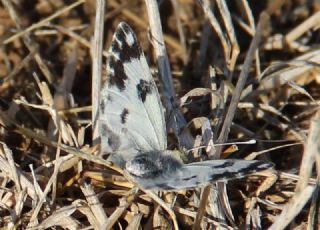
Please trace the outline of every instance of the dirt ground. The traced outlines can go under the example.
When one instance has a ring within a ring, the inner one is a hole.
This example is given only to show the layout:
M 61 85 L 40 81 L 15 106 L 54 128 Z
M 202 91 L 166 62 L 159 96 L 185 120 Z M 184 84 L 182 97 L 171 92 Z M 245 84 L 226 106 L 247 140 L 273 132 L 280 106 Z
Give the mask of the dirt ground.
M 104 9 L 101 1 L 70 0 L 0 0 L 0 225 L 4 229 L 214 229 L 218 227 L 225 229 L 310 229 L 319 225 L 320 127 L 319 98 L 320 94 L 320 52 L 319 48 L 320 2 L 314 0 L 246 1 L 203 0 L 139 1 L 106 0 Z M 100 85 L 107 77 L 106 65 L 112 37 L 118 24 L 123 21 L 130 25 L 135 33 L 143 50 L 160 93 L 167 121 L 168 149 L 182 149 L 184 163 L 213 159 L 255 159 L 273 163 L 275 168 L 224 183 L 213 183 L 205 187 L 175 191 L 147 191 L 126 178 L 120 169 L 99 157 L 100 147 L 95 117 L 99 107 Z M 100 23 L 95 17 L 101 15 Z M 99 44 L 103 51 L 99 54 Z M 102 39 L 98 39 L 99 31 Z

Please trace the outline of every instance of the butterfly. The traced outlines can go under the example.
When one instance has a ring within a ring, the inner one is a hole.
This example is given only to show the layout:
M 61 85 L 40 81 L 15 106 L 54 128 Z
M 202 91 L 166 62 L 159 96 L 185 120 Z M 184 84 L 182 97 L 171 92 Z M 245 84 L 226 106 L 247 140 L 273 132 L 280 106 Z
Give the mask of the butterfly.
M 213 160 L 184 164 L 177 156 L 177 151 L 168 150 L 165 118 L 160 96 L 143 52 L 133 31 L 127 23 L 121 22 L 114 33 L 107 60 L 107 72 L 108 78 L 101 91 L 99 126 L 101 142 L 101 157 L 106 158 L 127 172 L 137 184 L 145 189 L 156 190 L 173 190 L 188 189 L 206 185 L 213 182 L 230 180 L 243 177 L 247 175 L 272 168 L 274 164 L 255 160 L 237 160 L 233 159 Z

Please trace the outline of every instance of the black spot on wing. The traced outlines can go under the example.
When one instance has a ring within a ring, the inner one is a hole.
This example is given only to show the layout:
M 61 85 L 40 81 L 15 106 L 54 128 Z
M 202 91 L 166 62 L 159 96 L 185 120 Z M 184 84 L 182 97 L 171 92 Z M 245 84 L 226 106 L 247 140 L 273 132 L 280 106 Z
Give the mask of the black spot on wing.
M 244 177 L 251 174 L 268 169 L 273 167 L 273 164 L 259 161 L 252 161 L 245 167 L 237 169 L 235 168 L 226 167 L 224 171 L 218 173 L 216 172 L 211 175 L 210 176 L 210 181 L 219 181 L 235 179 Z M 235 162 L 234 162 L 235 164 L 237 163 Z
M 117 52 L 119 55 L 120 60 L 125 63 L 125 62 L 129 62 L 134 58 L 138 59 L 139 58 L 143 55 L 143 53 L 140 47 L 135 34 L 129 26 L 125 23 L 121 23 L 119 26 L 115 35 L 114 45 L 112 46 L 112 50 L 113 52 Z
M 267 163 L 260 161 L 254 161 L 252 162 L 246 167 L 239 170 L 240 173 L 246 174 L 250 174 L 255 172 L 262 171 L 268 169 L 272 167 L 272 164 Z
M 103 115 L 105 112 L 105 100 L 103 99 L 101 99 L 100 104 L 100 110 Z
M 122 125 L 123 124 L 126 123 L 127 118 L 129 113 L 128 109 L 125 108 L 125 110 L 124 108 L 120 116 L 121 120 Z
M 103 124 L 102 124 L 100 128 L 100 133 L 102 137 L 106 137 L 108 134 L 108 129 L 107 125 Z
M 161 190 L 170 190 L 168 191 L 172 190 L 176 190 L 176 187 L 171 186 L 166 183 L 160 183 L 155 185 Z
M 137 84 L 136 89 L 137 87 L 137 91 L 138 97 L 143 101 L 141 102 L 145 102 L 147 95 L 152 93 L 151 84 L 151 83 L 141 79 L 139 83 Z
M 129 133 L 128 132 L 128 129 L 126 127 L 122 127 L 124 128 L 121 128 L 121 132 L 125 134 Z
M 213 167 L 217 169 L 220 168 L 224 168 L 233 166 L 235 163 L 231 161 L 227 161 L 225 162 L 220 165 L 215 166 Z
M 107 138 L 107 142 L 109 146 L 113 151 L 117 151 L 119 149 L 120 145 L 120 140 L 119 136 L 112 131 L 106 124 L 102 124 L 100 128 L 101 130 L 100 129 L 101 138 Z
M 184 181 L 188 181 L 192 179 L 194 179 L 198 176 L 195 175 L 190 177 L 185 178 L 181 179 Z
M 101 156 L 102 159 L 107 160 L 109 156 L 109 153 L 103 153 Z
M 120 141 L 119 137 L 115 135 L 112 135 L 108 137 L 108 145 L 114 150 L 112 151 L 117 151 L 119 149 L 120 145 Z
M 127 34 L 131 33 L 135 34 L 134 33 L 128 24 L 124 22 L 123 22 L 119 24 L 119 27 L 121 27 L 123 31 Z
M 109 78 L 109 82 L 110 86 L 114 86 L 114 85 L 121 91 L 125 90 L 126 86 L 125 87 L 125 82 L 128 78 L 128 77 L 125 72 L 123 63 L 112 55 L 110 55 L 108 65 L 109 65 L 109 69 L 114 71 L 108 73 Z
M 107 96 L 107 100 L 110 102 L 114 101 L 113 100 L 112 96 L 108 94 Z
M 221 173 L 215 173 L 210 175 L 210 182 L 223 181 L 228 179 L 235 178 L 235 173 L 225 172 Z

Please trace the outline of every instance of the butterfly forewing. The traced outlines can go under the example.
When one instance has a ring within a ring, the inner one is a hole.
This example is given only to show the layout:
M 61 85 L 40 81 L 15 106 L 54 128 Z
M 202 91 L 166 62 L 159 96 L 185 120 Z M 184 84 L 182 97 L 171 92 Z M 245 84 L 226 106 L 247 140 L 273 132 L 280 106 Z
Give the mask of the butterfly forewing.
M 100 112 L 100 120 L 99 118 L 102 154 L 111 153 L 123 153 L 130 154 L 130 151 L 136 152 L 137 150 L 143 152 L 166 149 L 166 135 L 164 115 L 158 91 L 152 76 L 145 57 L 133 31 L 126 23 L 122 22 L 118 26 L 113 38 L 109 53 L 107 64 L 107 80 L 101 91 Z

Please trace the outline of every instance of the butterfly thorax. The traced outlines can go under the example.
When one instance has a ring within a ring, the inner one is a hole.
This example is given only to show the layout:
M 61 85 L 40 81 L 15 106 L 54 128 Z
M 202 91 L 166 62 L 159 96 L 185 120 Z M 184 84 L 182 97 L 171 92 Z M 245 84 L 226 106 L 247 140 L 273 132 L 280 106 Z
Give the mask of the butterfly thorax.
M 126 162 L 125 170 L 133 176 L 139 177 L 150 178 L 173 173 L 181 167 L 182 163 L 178 158 L 176 158 L 173 151 L 166 150 L 161 152 L 157 151 L 149 152 L 140 154 L 131 160 Z

